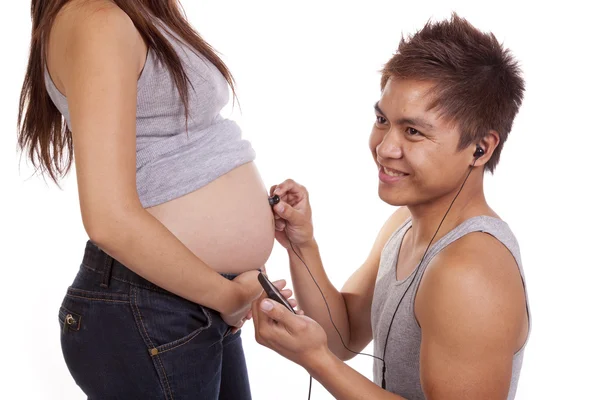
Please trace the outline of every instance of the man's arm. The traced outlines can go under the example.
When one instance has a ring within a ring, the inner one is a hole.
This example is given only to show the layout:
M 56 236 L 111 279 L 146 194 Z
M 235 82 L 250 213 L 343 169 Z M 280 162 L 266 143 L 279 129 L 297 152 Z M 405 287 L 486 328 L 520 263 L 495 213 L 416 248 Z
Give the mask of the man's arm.
M 516 263 L 508 251 L 494 239 L 484 234 L 474 233 L 451 245 L 430 264 L 421 283 L 415 305 L 415 312 L 422 329 L 421 364 L 421 384 L 428 400 L 506 399 L 510 385 L 513 355 L 522 345 L 527 332 L 527 319 L 523 286 Z M 292 314 L 278 303 L 267 300 L 270 306 L 266 307 L 264 298 L 252 304 L 256 338 L 259 343 L 273 349 L 285 357 L 301 365 L 338 400 L 402 400 L 403 397 L 387 392 L 342 362 L 327 346 L 327 333 L 317 322 L 305 316 Z
M 373 247 L 366 261 L 345 283 L 341 291 L 347 310 L 350 336 L 347 343 L 349 348 L 355 351 L 361 351 L 372 341 L 373 337 L 371 322 L 371 309 L 377 275 L 379 268 L 381 254 L 385 245 L 393 233 L 406 222 L 410 215 L 408 208 L 402 207 L 395 211 L 380 230 Z M 346 351 L 344 361 L 356 355 Z
M 325 329 L 329 347 L 333 353 L 341 359 L 346 360 L 351 358 L 365 347 L 372 339 L 370 312 L 381 252 L 392 233 L 411 215 L 407 208 L 399 208 L 384 224 L 366 261 L 348 280 L 341 292 L 332 285 L 324 269 L 316 240 L 314 240 L 308 191 L 301 185 L 289 179 L 284 182 L 271 188 L 271 193 L 280 196 L 280 202 L 273 207 L 275 215 L 276 238 L 288 251 L 292 281 L 296 298 L 301 309 Z M 323 297 L 328 301 L 326 306 Z M 353 351 L 348 351 L 345 345 Z
M 345 400 L 405 400 L 404 398 L 384 390 L 348 366 L 330 351 L 327 344 L 327 335 L 324 329 L 314 320 L 304 315 L 297 315 L 290 312 L 283 305 L 271 300 L 265 300 L 267 295 L 263 294 L 260 299 L 253 303 L 252 310 L 256 339 L 258 343 L 272 349 L 292 361 L 306 368 L 310 375 L 319 381 L 336 399 Z
M 359 373 L 330 353 L 320 358 L 320 360 L 312 366 L 306 366 L 308 373 L 322 384 L 337 400 L 408 400 L 400 395 L 394 394 L 383 389 L 364 376 Z
M 434 259 L 424 275 L 415 303 L 415 313 L 422 330 L 421 359 L 421 384 L 428 399 L 506 399 L 510 388 L 513 355 L 522 346 L 526 332 L 526 313 L 524 289 L 516 262 L 508 250 L 494 238 L 484 233 L 473 233 L 452 244 Z
M 415 305 L 415 311 L 422 330 L 421 361 L 421 383 L 427 398 L 433 400 L 506 399 L 510 387 L 513 355 L 522 345 L 527 332 L 527 317 L 523 284 L 515 260 L 507 249 L 495 239 L 486 234 L 476 233 L 467 236 L 449 247 L 431 263 L 421 283 Z M 325 355 L 316 362 L 307 365 L 309 371 L 336 399 L 347 400 L 369 399 L 386 400 L 398 400 L 403 398 L 385 391 L 334 357 Z
M 355 352 L 359 352 L 372 340 L 371 317 L 371 306 L 381 252 L 385 244 L 391 235 L 410 215 L 407 208 L 399 208 L 386 222 L 382 228 L 367 259 L 363 264 L 348 280 L 340 293 L 331 283 L 323 266 L 316 241 L 312 241 L 308 244 L 295 249 L 306 263 L 326 298 L 335 324 L 348 347 Z M 292 250 L 288 249 L 294 292 L 300 308 L 304 311 L 306 315 L 317 321 L 326 331 L 328 339 L 328 346 L 335 355 L 344 361 L 350 359 L 356 355 L 347 350 L 341 342 L 339 336 L 331 322 L 323 297 L 308 272 L 306 267 Z

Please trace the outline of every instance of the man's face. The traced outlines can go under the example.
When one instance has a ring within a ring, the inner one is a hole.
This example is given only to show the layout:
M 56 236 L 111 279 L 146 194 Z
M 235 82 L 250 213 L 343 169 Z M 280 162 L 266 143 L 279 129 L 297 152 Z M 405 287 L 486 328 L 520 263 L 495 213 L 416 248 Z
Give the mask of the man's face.
M 432 99 L 430 92 L 434 82 L 395 79 L 391 78 L 387 83 L 375 108 L 376 119 L 369 141 L 370 148 L 379 169 L 379 197 L 390 205 L 416 205 L 428 203 L 455 192 L 465 178 L 469 166 L 473 161 L 473 149 L 468 146 L 465 150 L 457 151 L 460 134 L 457 127 L 440 117 L 435 110 L 426 110 Z

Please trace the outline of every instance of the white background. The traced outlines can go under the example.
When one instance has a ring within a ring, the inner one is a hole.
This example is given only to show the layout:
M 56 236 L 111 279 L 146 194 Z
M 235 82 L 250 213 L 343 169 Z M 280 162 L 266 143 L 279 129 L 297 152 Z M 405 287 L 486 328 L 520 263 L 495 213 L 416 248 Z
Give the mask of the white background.
M 484 31 L 493 31 L 521 62 L 527 84 L 525 99 L 494 176 L 486 176 L 486 191 L 489 202 L 510 225 L 520 241 L 533 316 L 533 330 L 525 356 L 517 398 L 522 399 L 600 398 L 596 383 L 600 373 L 598 261 L 598 161 L 599 133 L 598 21 L 584 1 L 532 3 L 528 2 L 437 1 L 343 1 L 187 1 L 182 2 L 192 23 L 221 54 L 237 80 L 242 113 L 226 108 L 223 114 L 238 120 L 257 152 L 257 162 L 267 187 L 291 177 L 307 186 L 311 193 L 317 234 L 328 275 L 339 288 L 365 258 L 382 223 L 393 209 L 377 198 L 377 176 L 367 145 L 379 83 L 378 71 L 395 50 L 402 33 L 411 33 L 431 18 L 447 18 L 453 9 Z M 20 162 L 16 152 L 16 118 L 18 99 L 28 54 L 30 29 L 29 0 L 3 1 L 0 28 L 1 51 L 0 98 L 0 218 L 2 343 L 2 399 L 84 399 L 65 367 L 59 344 L 58 306 L 79 265 L 86 237 L 80 219 L 74 172 L 62 182 L 62 190 L 32 175 L 31 166 Z M 253 393 L 256 399 L 306 399 L 309 377 L 304 370 L 254 342 L 252 324 L 247 324 L 243 333 Z M 277 245 L 267 266 L 272 278 L 289 277 L 284 253 Z M 349 364 L 371 378 L 371 358 L 354 359 Z M 313 387 L 313 400 L 332 398 L 321 386 Z

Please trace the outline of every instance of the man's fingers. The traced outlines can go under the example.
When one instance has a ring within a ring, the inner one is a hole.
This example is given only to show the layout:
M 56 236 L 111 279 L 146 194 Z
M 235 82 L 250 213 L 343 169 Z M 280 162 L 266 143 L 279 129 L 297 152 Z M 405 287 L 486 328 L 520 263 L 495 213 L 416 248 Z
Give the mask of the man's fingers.
M 274 188 L 273 193 L 279 196 L 283 200 L 294 199 L 299 202 L 301 199 L 308 198 L 308 193 L 305 187 L 290 179 L 288 179 Z
M 284 201 L 280 201 L 278 204 L 273 207 L 274 212 L 285 220 L 290 222 L 290 223 L 298 225 L 302 223 L 303 215 L 297 210 Z M 280 220 L 276 221 L 276 225 L 277 224 Z
M 282 305 L 269 299 L 260 300 L 260 312 L 284 327 L 289 333 L 294 334 L 297 332 L 305 325 L 305 321 L 298 318 L 295 315 Z
M 260 323 L 264 321 L 267 317 L 260 311 L 260 305 L 259 307 L 260 302 L 267 298 L 267 296 L 265 292 L 263 290 L 263 292 L 259 298 L 252 302 L 252 307 L 251 305 L 250 313 L 252 314 L 255 326 Z
M 296 182 L 291 179 L 288 179 L 283 182 L 279 184 L 274 186 L 273 194 L 277 194 L 277 195 L 281 196 L 285 194 L 289 191 L 297 191 L 299 186 Z
M 281 219 L 276 219 L 275 222 L 275 227 L 278 231 L 282 231 L 285 229 L 286 225 L 285 220 Z
M 264 346 L 266 342 L 264 337 L 263 337 L 265 329 L 268 329 L 269 323 L 269 316 L 260 310 L 260 302 L 266 298 L 266 294 L 263 294 L 261 297 L 253 302 L 252 305 L 253 322 L 255 330 L 255 340 L 260 344 Z

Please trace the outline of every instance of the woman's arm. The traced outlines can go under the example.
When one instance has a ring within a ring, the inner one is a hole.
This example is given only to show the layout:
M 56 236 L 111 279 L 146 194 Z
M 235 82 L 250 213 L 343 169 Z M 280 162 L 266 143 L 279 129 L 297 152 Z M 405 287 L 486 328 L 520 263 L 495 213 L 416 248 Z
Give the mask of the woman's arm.
M 243 280 L 245 284 L 229 281 L 213 270 L 189 250 L 164 226 L 142 207 L 136 189 L 136 114 L 137 82 L 146 52 L 146 46 L 128 16 L 111 2 L 96 2 L 94 7 L 81 5 L 73 7 L 59 16 L 53 28 L 58 31 L 56 40 L 64 39 L 56 48 L 63 50 L 56 59 L 55 72 L 67 95 L 71 120 L 81 212 L 85 229 L 92 241 L 112 256 L 146 279 L 178 295 L 226 314 L 235 313 L 261 291 L 256 278 Z

